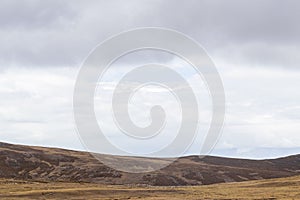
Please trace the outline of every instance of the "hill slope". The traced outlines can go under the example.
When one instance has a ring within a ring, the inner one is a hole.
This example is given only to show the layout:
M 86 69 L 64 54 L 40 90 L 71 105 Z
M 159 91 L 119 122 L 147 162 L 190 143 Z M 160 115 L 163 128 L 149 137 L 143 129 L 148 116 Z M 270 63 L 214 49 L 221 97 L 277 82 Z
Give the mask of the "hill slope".
M 71 151 L 62 149 L 15 145 L 4 143 L 0 143 L 0 178 L 50 182 L 54 181 L 75 182 L 83 182 L 107 184 L 140 184 L 160 186 L 199 185 L 203 185 L 217 183 L 231 182 L 262 179 L 286 177 L 292 176 L 300 174 L 300 155 L 291 156 L 283 158 L 266 160 L 252 160 L 212 157 L 208 156 L 201 159 L 196 156 L 190 156 L 181 158 L 167 167 L 155 172 L 140 174 L 134 174 L 116 171 L 102 164 L 88 153 L 84 152 Z M 127 157 L 108 156 L 112 159 L 132 159 Z M 161 160 L 153 158 L 152 162 L 157 162 Z M 135 161 L 147 158 L 134 158 Z

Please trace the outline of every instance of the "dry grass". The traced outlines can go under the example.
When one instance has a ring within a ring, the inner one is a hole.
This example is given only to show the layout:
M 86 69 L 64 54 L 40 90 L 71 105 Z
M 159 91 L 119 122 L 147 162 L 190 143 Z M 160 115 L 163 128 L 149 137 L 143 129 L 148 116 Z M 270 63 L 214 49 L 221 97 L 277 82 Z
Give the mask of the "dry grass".
M 56 183 L 48 183 L 28 182 L 0 179 L 0 200 L 10 199 L 8 200 L 17 199 L 95 199 L 175 199 L 255 199 L 300 199 L 300 176 L 294 177 L 245 182 L 235 183 L 218 184 L 205 186 L 181 187 L 149 187 L 113 186 L 109 186 L 93 184 L 79 183 L 64 183 L 60 182 Z

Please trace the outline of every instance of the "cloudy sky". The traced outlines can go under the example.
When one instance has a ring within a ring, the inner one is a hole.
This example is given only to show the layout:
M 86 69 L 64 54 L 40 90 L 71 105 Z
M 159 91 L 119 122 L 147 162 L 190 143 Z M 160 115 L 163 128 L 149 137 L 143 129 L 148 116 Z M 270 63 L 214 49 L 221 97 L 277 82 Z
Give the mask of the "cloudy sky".
M 60 147 L 83 150 L 84 148 L 75 129 L 72 107 L 74 84 L 81 65 L 91 50 L 98 44 L 110 36 L 129 29 L 141 27 L 159 27 L 177 30 L 194 39 L 203 46 L 216 65 L 224 84 L 226 99 L 226 119 L 222 135 L 213 153 L 219 155 L 256 158 L 281 156 L 300 152 L 300 36 L 300 1 L 253 0 L 237 1 L 209 0 L 184 1 L 164 0 L 130 0 L 125 2 L 121 0 L 104 1 L 72 1 L 0 0 L 0 141 L 15 143 Z M 171 65 L 182 67 L 181 61 L 169 55 L 163 56 L 153 52 L 148 52 L 150 56 L 146 56 L 145 52 L 135 57 L 145 62 L 152 59 Z M 132 59 L 128 58 L 123 61 L 124 68 L 120 67 L 107 77 L 107 82 L 114 85 L 115 78 L 120 76 Z M 161 98 L 166 100 L 165 92 L 155 88 L 147 88 L 155 93 L 160 92 L 153 101 L 162 102 Z M 98 102 L 95 107 L 96 113 L 101 119 L 103 102 Z M 197 141 L 188 152 L 192 154 L 198 152 Z M 210 108 L 204 97 L 202 108 L 204 113 Z M 115 130 L 108 121 L 104 126 L 106 130 Z M 175 118 L 169 129 L 171 132 L 177 125 Z M 174 108 L 171 102 L 168 106 Z M 138 95 L 145 95 L 145 91 Z

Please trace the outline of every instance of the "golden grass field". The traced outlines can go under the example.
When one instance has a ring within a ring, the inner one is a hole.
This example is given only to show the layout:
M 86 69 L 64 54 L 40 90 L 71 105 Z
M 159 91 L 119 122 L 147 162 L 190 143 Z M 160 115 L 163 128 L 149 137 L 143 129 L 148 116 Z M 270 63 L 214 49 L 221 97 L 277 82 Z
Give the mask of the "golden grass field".
M 172 187 L 121 186 L 112 186 L 82 183 L 65 183 L 61 182 L 55 183 L 54 182 L 50 183 L 28 182 L 3 179 L 0 180 L 0 200 L 27 199 L 102 199 L 146 199 L 150 200 L 157 199 L 222 199 L 300 199 L 300 176 L 294 176 L 296 177 L 283 178 L 264 180 L 217 184 L 212 185 L 200 186 Z

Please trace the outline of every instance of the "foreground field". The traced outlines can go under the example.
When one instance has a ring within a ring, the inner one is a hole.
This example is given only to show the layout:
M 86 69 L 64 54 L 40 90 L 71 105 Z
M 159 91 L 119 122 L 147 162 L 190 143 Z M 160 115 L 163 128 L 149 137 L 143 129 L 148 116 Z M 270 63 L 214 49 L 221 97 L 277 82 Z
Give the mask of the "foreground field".
M 251 181 L 236 183 L 219 184 L 203 186 L 181 187 L 151 187 L 109 186 L 93 184 L 71 183 L 49 183 L 27 182 L 10 180 L 4 179 L 0 180 L 0 199 L 72 199 L 154 199 L 300 199 L 300 176 L 283 178 L 255 181 Z

